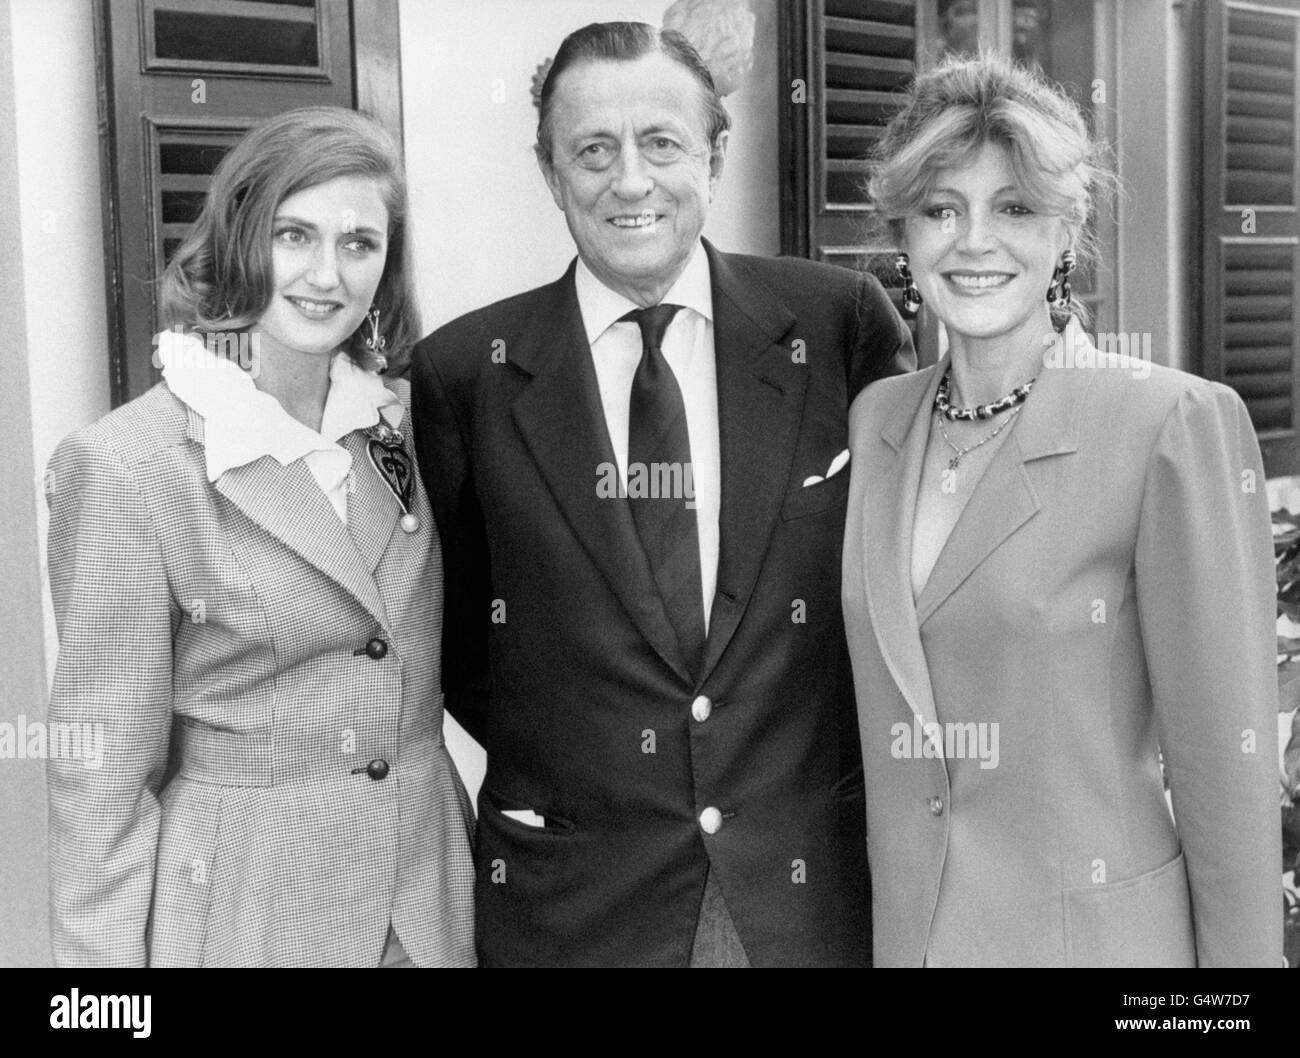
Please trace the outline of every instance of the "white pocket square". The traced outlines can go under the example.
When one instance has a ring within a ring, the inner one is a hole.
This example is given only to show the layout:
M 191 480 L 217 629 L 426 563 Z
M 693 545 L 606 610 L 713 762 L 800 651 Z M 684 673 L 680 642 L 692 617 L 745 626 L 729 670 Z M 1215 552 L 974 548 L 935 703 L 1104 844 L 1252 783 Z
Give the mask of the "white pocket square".
M 834 458 L 824 475 L 813 475 L 806 478 L 803 483 L 803 487 L 808 487 L 819 483 L 835 475 L 848 464 L 850 457 L 850 451 L 846 448 Z

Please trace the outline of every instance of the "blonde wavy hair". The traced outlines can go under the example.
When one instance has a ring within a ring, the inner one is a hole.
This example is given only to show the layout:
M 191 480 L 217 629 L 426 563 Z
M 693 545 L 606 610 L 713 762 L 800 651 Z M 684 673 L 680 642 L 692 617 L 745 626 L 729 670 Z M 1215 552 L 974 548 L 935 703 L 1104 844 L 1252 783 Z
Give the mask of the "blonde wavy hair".
M 1005 148 L 1016 180 L 1033 209 L 1063 218 L 1070 230 L 1078 267 L 1086 271 L 1096 263 L 1098 251 L 1094 220 L 1099 201 L 1108 200 L 1116 187 L 1108 148 L 1092 136 L 1080 110 L 1066 94 L 1036 70 L 1030 70 L 995 53 L 982 52 L 975 58 L 952 56 L 913 80 L 900 111 L 893 117 L 869 159 L 867 193 L 875 209 L 870 237 L 897 245 L 902 243 L 904 220 L 920 211 L 940 170 L 963 166 L 988 143 Z M 1086 320 L 1086 307 L 1072 298 L 1069 305 L 1051 308 L 1054 326 L 1061 328 L 1072 314 Z

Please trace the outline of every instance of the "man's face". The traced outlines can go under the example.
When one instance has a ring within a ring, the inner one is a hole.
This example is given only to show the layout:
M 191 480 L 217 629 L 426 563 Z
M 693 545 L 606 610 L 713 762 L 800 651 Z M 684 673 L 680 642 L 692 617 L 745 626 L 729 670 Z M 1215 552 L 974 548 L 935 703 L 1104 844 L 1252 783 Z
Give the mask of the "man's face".
M 604 284 L 643 306 L 657 304 L 683 270 L 698 240 L 723 167 L 726 135 L 715 145 L 709 144 L 702 87 L 685 67 L 660 53 L 625 62 L 586 61 L 563 72 L 554 91 L 551 130 L 552 162 L 540 164 L 555 201 L 562 210 L 583 261 Z

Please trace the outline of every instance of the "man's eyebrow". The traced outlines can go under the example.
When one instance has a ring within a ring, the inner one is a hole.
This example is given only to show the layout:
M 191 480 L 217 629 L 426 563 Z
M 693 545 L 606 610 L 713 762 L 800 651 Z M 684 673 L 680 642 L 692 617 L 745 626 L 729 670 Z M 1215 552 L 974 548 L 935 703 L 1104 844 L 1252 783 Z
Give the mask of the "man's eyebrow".
M 274 217 L 274 223 L 291 223 L 313 232 L 319 232 L 319 228 L 313 222 L 291 215 L 279 214 Z M 364 225 L 358 226 L 354 225 L 346 231 L 347 235 L 357 233 L 378 236 L 384 234 L 378 229 Z
M 670 132 L 676 135 L 686 134 L 689 130 L 687 123 L 670 117 L 656 119 L 646 126 L 637 128 L 636 135 L 642 137 L 664 132 Z M 604 125 L 593 125 L 591 126 L 578 126 L 569 138 L 573 142 L 586 139 L 597 139 L 602 138 L 618 140 L 620 135 Z
M 675 135 L 683 135 L 688 131 L 685 125 L 676 123 L 668 120 L 655 122 L 656 123 L 638 132 L 639 136 L 648 136 L 660 133 L 671 133 Z

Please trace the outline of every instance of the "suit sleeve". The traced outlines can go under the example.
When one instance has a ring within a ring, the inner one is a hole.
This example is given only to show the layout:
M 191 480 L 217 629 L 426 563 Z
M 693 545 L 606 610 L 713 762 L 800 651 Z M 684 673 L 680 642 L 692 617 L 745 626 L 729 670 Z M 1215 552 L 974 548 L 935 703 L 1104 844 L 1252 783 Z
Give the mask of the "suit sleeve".
M 484 744 L 488 701 L 488 636 L 492 597 L 486 528 L 474 485 L 470 446 L 454 401 L 437 363 L 438 353 L 431 337 L 418 346 L 411 367 L 413 422 L 421 474 L 436 520 L 443 553 L 444 581 L 444 605 L 441 668 L 445 707 L 475 740 Z
M 59 966 L 145 966 L 146 932 L 151 905 L 161 812 L 157 796 L 167 764 L 172 712 L 172 638 L 176 612 L 161 553 L 142 494 L 127 465 L 115 450 L 82 434 L 74 434 L 56 449 L 46 479 L 50 518 L 48 554 L 51 591 L 59 635 L 59 651 L 49 705 L 47 781 L 49 813 L 51 927 L 54 958 Z M 70 744 L 74 735 L 81 740 L 81 759 L 51 752 L 56 736 Z M 98 759 L 86 747 L 102 747 Z
M 848 373 L 848 396 L 850 404 L 863 389 L 876 380 L 917 370 L 917 359 L 910 331 L 876 278 L 865 271 L 860 277 L 857 292 L 855 335 L 849 352 Z
M 1245 406 L 1234 392 L 1218 386 L 1187 390 L 1166 420 L 1148 462 L 1135 562 L 1137 603 L 1165 766 L 1190 887 L 1199 966 L 1282 966 L 1282 929 L 1279 892 L 1281 861 L 1278 797 L 1275 579 L 1270 520 L 1261 455 Z

